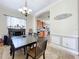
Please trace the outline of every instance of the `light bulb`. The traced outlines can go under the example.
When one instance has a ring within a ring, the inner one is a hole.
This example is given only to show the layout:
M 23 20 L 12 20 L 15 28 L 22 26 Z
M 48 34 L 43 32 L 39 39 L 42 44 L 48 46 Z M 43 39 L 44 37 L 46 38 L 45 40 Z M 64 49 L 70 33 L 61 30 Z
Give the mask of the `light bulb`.
M 32 10 L 30 9 L 27 11 L 32 12 Z
M 23 10 L 27 10 L 27 8 L 25 7 L 23 7 Z
M 22 9 L 21 8 L 17 10 L 21 11 L 19 12 L 22 12 Z
M 25 14 L 26 13 L 23 9 L 22 13 Z

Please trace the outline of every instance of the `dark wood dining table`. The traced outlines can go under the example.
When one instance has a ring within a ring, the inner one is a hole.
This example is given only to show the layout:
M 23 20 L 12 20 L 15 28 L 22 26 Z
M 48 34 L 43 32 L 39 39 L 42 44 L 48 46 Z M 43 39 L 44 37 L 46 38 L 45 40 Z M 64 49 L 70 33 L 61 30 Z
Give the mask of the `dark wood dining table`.
M 14 36 L 10 39 L 12 40 L 12 45 L 11 49 L 12 53 L 12 59 L 14 59 L 15 53 L 15 51 L 20 49 L 23 48 L 24 48 L 25 50 L 23 51 L 26 52 L 26 50 L 25 48 L 27 48 L 27 46 L 29 46 L 37 42 L 37 38 L 33 36 L 25 36 L 27 37 L 19 36 Z

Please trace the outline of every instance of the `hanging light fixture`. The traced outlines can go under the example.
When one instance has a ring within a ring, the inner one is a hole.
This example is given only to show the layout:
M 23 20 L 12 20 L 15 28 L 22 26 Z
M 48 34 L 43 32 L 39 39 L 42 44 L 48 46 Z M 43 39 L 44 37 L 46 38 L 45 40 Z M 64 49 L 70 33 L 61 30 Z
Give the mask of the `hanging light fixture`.
M 19 9 L 18 10 L 23 14 L 26 16 L 32 13 L 32 10 L 27 7 L 27 0 L 25 0 L 25 4 L 24 7 L 23 7 Z

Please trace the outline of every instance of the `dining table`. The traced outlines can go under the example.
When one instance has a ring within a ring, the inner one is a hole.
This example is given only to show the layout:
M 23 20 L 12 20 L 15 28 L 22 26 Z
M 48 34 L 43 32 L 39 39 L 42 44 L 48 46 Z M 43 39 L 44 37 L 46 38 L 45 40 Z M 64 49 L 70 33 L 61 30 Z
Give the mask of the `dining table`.
M 12 38 L 11 36 L 12 43 L 11 47 L 12 59 L 14 59 L 15 55 L 15 51 L 20 49 L 23 48 L 24 50 L 25 55 L 26 53 L 27 47 L 37 42 L 37 38 L 33 36 L 13 36 Z

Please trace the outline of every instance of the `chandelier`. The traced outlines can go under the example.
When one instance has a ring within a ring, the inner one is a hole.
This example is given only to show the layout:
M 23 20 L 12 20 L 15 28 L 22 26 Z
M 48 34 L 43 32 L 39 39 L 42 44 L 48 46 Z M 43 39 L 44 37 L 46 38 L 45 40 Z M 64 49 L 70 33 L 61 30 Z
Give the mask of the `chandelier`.
M 24 7 L 23 7 L 19 9 L 18 9 L 22 14 L 26 16 L 32 13 L 32 10 L 27 7 L 27 1 L 25 0 L 25 1 L 24 5 L 25 3 Z

